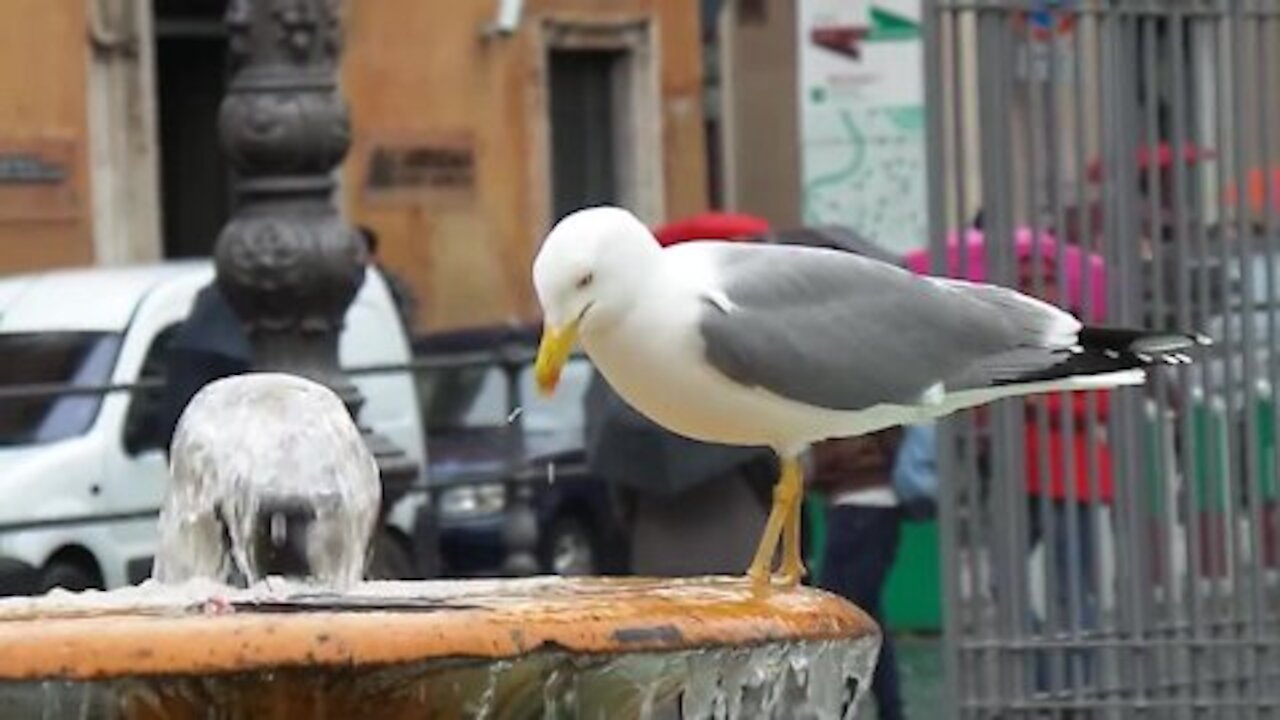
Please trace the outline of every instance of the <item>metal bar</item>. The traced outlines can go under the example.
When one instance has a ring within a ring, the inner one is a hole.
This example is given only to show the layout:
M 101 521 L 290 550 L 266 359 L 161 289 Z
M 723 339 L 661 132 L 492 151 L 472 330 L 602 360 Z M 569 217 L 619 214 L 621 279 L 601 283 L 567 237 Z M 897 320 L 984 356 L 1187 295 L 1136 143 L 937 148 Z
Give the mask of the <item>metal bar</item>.
M 1151 159 L 1145 167 L 1147 232 L 1141 234 L 1148 247 L 1150 274 L 1140 274 L 1143 286 L 1150 277 L 1150 289 L 1144 291 L 1142 300 L 1150 302 L 1150 307 L 1142 315 L 1150 327 L 1163 327 L 1166 322 L 1164 296 L 1164 233 L 1162 211 L 1160 163 L 1155 152 L 1163 138 L 1159 124 L 1159 97 L 1160 77 L 1157 64 L 1157 24 L 1159 18 L 1148 16 L 1139 19 L 1142 77 L 1143 81 L 1144 121 L 1138 124 L 1140 135 L 1139 148 L 1145 149 Z M 1148 386 L 1154 388 L 1154 398 L 1146 398 L 1143 411 L 1154 404 L 1153 413 L 1143 415 L 1147 421 L 1149 442 L 1141 443 L 1135 450 L 1145 456 L 1139 476 L 1130 476 L 1129 481 L 1144 485 L 1143 501 L 1137 509 L 1142 525 L 1140 532 L 1144 538 L 1149 532 L 1155 535 L 1152 549 L 1157 552 L 1166 529 L 1161 521 L 1163 498 L 1162 456 L 1160 450 L 1164 412 L 1163 396 L 1167 390 L 1164 375 L 1157 369 L 1151 375 Z M 1153 596 L 1157 579 L 1152 577 L 1153 582 L 1139 585 L 1150 590 L 1144 591 L 1144 616 L 1161 621 L 1161 611 L 1168 612 L 1168 597 L 1162 604 Z M 1156 557 L 1148 556 L 1150 567 L 1143 567 L 1153 576 L 1163 571 Z M 1155 667 L 1153 675 L 1158 678 L 1166 657 L 1147 657 Z
M 1130 594 L 1134 636 L 1145 639 L 1156 612 L 1151 573 L 1152 546 L 1141 489 L 1144 456 L 1141 427 L 1145 412 L 1145 400 L 1137 389 L 1128 389 L 1121 392 L 1120 443 L 1127 492 L 1124 501 L 1133 554 L 1132 574 L 1127 579 L 1136 586 Z M 1129 87 L 1119 108 L 1123 118 L 1120 129 L 1123 139 L 1123 148 L 1119 161 L 1126 170 L 1121 173 L 1125 183 L 1118 194 L 1121 204 L 1120 217 L 1126 231 L 1117 237 L 1116 249 L 1126 282 L 1119 287 L 1119 309 L 1122 320 L 1126 325 L 1141 326 L 1145 320 L 1142 310 L 1144 297 L 1143 247 L 1133 239 L 1141 236 L 1140 223 L 1141 204 L 1136 195 L 1133 181 L 1141 124 L 1136 90 L 1137 76 L 1129 72 L 1121 80 Z M 1132 658 L 1136 671 L 1135 702 L 1139 707 L 1138 718 L 1148 715 L 1143 705 L 1153 699 L 1152 690 L 1158 675 L 1157 658 L 1150 651 L 1136 650 Z M 1139 42 L 1141 16 L 1134 14 L 1123 18 L 1127 27 L 1124 42 L 1132 53 L 1136 52 Z
M 1081 245 L 1091 256 L 1100 252 L 1100 239 L 1095 231 L 1093 214 L 1096 207 L 1102 221 L 1110 222 L 1111 213 L 1101 201 L 1095 206 L 1086 190 L 1088 176 L 1086 118 L 1090 119 L 1092 128 L 1100 132 L 1106 125 L 1102 118 L 1106 104 L 1103 96 L 1100 72 L 1091 73 L 1093 100 L 1098 112 L 1085 115 L 1085 101 L 1086 90 L 1083 63 L 1085 52 L 1083 38 L 1086 27 L 1092 30 L 1094 70 L 1101 69 L 1101 23 L 1098 15 L 1090 14 L 1075 34 L 1075 74 L 1080 85 L 1076 107 L 1076 182 L 1078 202 L 1083 204 L 1087 230 Z M 1086 398 L 1085 444 L 1087 468 L 1087 485 L 1090 497 L 1101 498 L 1102 461 L 1099 438 L 1099 393 L 1090 392 Z M 1099 553 L 1103 538 L 1100 512 L 1091 508 L 1086 522 L 1094 552 L 1092 569 L 1094 594 L 1092 598 L 1099 628 L 1107 627 L 1103 617 L 1100 591 L 1105 585 L 1106 577 Z M 1093 273 L 1087 271 L 1081 280 L 1085 318 L 1095 318 L 1102 314 L 1103 308 L 1097 306 Z M 1112 652 L 1099 652 L 1096 657 L 1098 664 L 1096 671 L 1099 684 L 1119 675 L 1119 658 L 1111 647 Z M 1108 277 L 1114 277 L 1115 269 L 1110 267 Z
M 1044 639 L 1055 636 L 1061 619 L 1057 601 L 1063 589 L 1057 575 L 1058 533 L 1052 488 L 1054 484 L 1049 451 L 1050 446 L 1047 397 L 1037 396 L 1007 403 L 1019 410 L 1023 428 L 1029 418 L 1034 418 L 1034 430 L 1040 451 L 1034 458 L 1028 457 L 1026 445 L 1028 436 L 1019 432 L 1020 442 L 1013 443 L 1029 466 L 1023 469 L 1029 474 L 1016 476 L 1027 481 L 1032 468 L 1036 471 L 1039 484 L 1038 493 L 1026 496 L 1026 511 L 1036 516 L 1030 520 L 1039 540 L 1028 539 L 1028 551 L 1039 545 L 1044 569 L 1042 586 L 1045 606 L 1043 618 L 1037 618 L 1034 609 L 1028 607 L 1028 616 L 1032 621 L 1032 636 Z M 1046 298 L 1041 240 L 1045 230 L 1041 219 L 1040 189 L 1042 184 L 1039 133 L 1044 113 L 1040 99 L 1040 66 L 1035 42 L 1025 37 L 1014 46 L 1025 54 L 1023 87 L 1026 95 L 1026 115 L 1023 124 L 1023 148 L 1027 158 L 1026 177 L 1022 184 L 1025 194 L 1026 230 L 1030 232 L 1030 246 L 1028 250 L 1029 286 L 1024 286 L 1020 268 L 1023 262 L 1016 235 L 1012 238 L 1015 275 L 1019 289 L 1042 299 Z M 1028 655 L 1033 681 L 1031 689 L 1034 694 L 1058 691 L 1064 684 L 1060 664 L 1065 659 L 1060 653 L 1047 653 L 1042 651 Z
M 1133 0 L 1093 0 L 1083 4 L 1075 11 L 1083 15 L 1109 13 L 1118 16 L 1133 17 L 1160 15 L 1166 12 L 1167 4 L 1170 0 L 1148 0 L 1138 3 Z M 957 10 L 1003 10 L 1008 11 L 1012 8 L 1038 7 L 1038 0 L 955 0 L 948 5 Z M 1280 8 L 1264 2 L 1262 6 L 1242 12 L 1242 16 L 1248 18 L 1274 18 L 1280 15 Z M 1190 17 L 1210 16 L 1215 14 L 1211 1 L 1189 4 L 1183 12 Z M 1184 3 L 1188 0 L 1177 0 Z
M 150 390 L 159 390 L 165 386 L 158 380 L 143 380 L 135 383 L 118 383 L 77 385 L 69 383 L 35 383 L 0 387 L 0 403 L 7 401 L 107 394 L 122 392 L 131 393 Z
M 1048 89 L 1046 119 L 1047 144 L 1051 153 L 1050 167 L 1055 168 L 1048 185 L 1051 201 L 1055 241 L 1053 263 L 1056 269 L 1057 297 L 1067 299 L 1067 304 L 1087 322 L 1089 316 L 1082 311 L 1082 297 L 1073 302 L 1068 281 L 1066 246 L 1068 237 L 1061 168 L 1065 166 L 1065 134 L 1060 127 L 1060 117 L 1064 114 L 1060 108 L 1061 84 L 1077 82 L 1077 99 L 1082 92 L 1079 73 L 1064 81 L 1061 77 L 1060 54 L 1068 45 L 1056 37 L 1051 43 L 1048 71 Z M 1083 570 L 1081 544 L 1089 539 L 1076 536 L 1082 532 L 1080 500 L 1074 449 L 1076 440 L 1074 409 L 1076 396 L 1072 392 L 1060 403 L 1057 421 L 1064 449 L 1062 473 L 1065 480 L 1065 520 L 1073 541 L 1068 544 L 1065 565 L 1068 577 L 1074 581 L 1066 590 L 1065 622 L 1059 635 L 1073 641 L 1080 640 L 1084 622 L 1081 612 L 1083 607 L 1082 595 L 1087 592 L 1088 580 Z M 1065 689 L 1077 701 L 1085 700 L 1084 687 L 1088 680 L 1088 657 L 1064 652 Z M 1089 262 L 1081 260 L 1084 274 L 1088 274 Z
M 1208 393 L 1211 378 L 1207 362 L 1196 364 L 1199 372 L 1199 430 L 1196 435 L 1201 440 L 1203 457 L 1196 469 L 1199 478 L 1191 484 L 1192 530 L 1193 575 L 1190 581 L 1199 584 L 1203 575 L 1207 587 L 1206 608 L 1202 605 L 1203 626 L 1197 639 L 1216 637 L 1218 632 L 1213 624 L 1226 604 L 1224 584 L 1215 578 L 1217 572 L 1225 572 L 1225 563 L 1219 563 L 1218 556 L 1226 557 L 1225 537 L 1220 544 L 1215 531 L 1220 523 L 1201 524 L 1201 517 L 1210 520 L 1217 519 L 1227 516 L 1227 508 L 1212 499 L 1220 494 L 1215 491 L 1223 479 L 1219 475 L 1220 466 L 1216 461 L 1216 434 L 1212 425 L 1214 400 Z M 1215 182 L 1205 182 L 1205 173 L 1192 175 L 1197 182 L 1197 208 L 1200 218 L 1196 226 L 1196 249 L 1197 285 L 1195 321 L 1197 328 L 1204 328 L 1211 315 L 1210 253 L 1208 215 L 1214 209 L 1199 188 L 1206 184 L 1220 188 Z M 1216 22 L 1211 18 L 1198 18 L 1194 26 L 1195 49 L 1208 60 L 1207 73 L 1197 67 L 1196 81 L 1191 84 L 1192 106 L 1198 110 L 1216 96 L 1218 59 L 1216 53 Z M 1203 146 L 1211 131 L 1216 134 L 1217 123 L 1213 121 L 1213 128 L 1202 127 L 1207 117 L 1197 111 L 1196 144 Z M 1192 654 L 1213 666 L 1224 662 L 1223 655 L 1217 651 L 1197 654 Z M 1221 689 L 1206 681 L 1202 683 L 1204 692 Z M 1212 712 L 1213 717 L 1223 717 L 1226 711 L 1216 707 Z M 1212 82 L 1212 88 L 1202 86 L 1202 81 Z M 1201 593 L 1195 592 L 1194 597 L 1200 598 Z
M 1027 558 L 1029 553 L 1028 510 L 1025 493 L 1026 466 L 1022 432 L 1024 420 L 1024 404 L 1019 399 L 999 401 L 994 409 L 997 431 L 1002 439 L 996 466 L 1008 525 L 1006 532 L 1010 602 L 1005 615 L 1009 638 L 1022 639 L 1028 636 L 1027 621 L 1031 614 Z M 999 183 L 994 185 L 995 202 L 1001 209 L 993 218 L 993 228 L 986 234 L 984 246 L 990 282 L 1014 286 L 1016 275 L 1016 256 L 1013 251 L 1017 218 L 1016 197 L 1016 171 L 1010 154 L 997 165 Z M 995 34 L 993 45 L 999 60 L 996 66 L 999 82 L 995 83 L 998 100 L 995 110 L 996 125 L 1007 148 L 1015 136 L 1011 114 L 1016 98 L 1015 74 L 1011 70 L 1017 66 L 1015 39 L 1005 16 L 1000 21 L 992 26 Z M 1024 698 L 1031 692 L 1035 676 L 1034 653 L 1024 652 L 1013 646 L 1006 646 L 1005 659 L 1010 664 L 1008 677 L 1012 688 L 1009 698 Z
M 1056 709 L 1068 710 L 1079 709 L 1073 701 L 1029 701 L 1004 703 L 997 701 L 984 702 L 968 701 L 962 707 L 976 712 L 987 711 L 994 713 L 1011 711 L 1030 717 L 1035 717 L 1037 712 Z M 1133 717 L 1137 713 L 1172 711 L 1181 707 L 1179 701 L 1163 700 L 1149 700 L 1137 707 L 1128 699 L 1114 699 L 1096 698 L 1089 701 L 1088 708 L 1092 710 L 1109 710 L 1115 713 L 1112 717 Z M 1248 700 L 1211 698 L 1196 699 L 1191 706 L 1199 712 L 1218 709 L 1251 712 L 1260 707 Z M 1260 706 L 1273 707 L 1280 705 L 1280 695 L 1264 696 Z M 997 714 L 983 717 L 1005 717 Z
M 42 518 L 10 522 L 0 522 L 0 534 L 68 527 L 156 519 L 162 510 L 157 507 L 111 513 L 88 514 L 49 518 Z M 406 494 L 434 493 L 446 488 L 475 483 L 477 480 L 493 476 L 481 474 L 452 476 L 446 481 L 412 485 L 406 489 Z M 533 472 L 525 472 L 517 476 L 515 480 L 536 480 L 541 476 Z
M 361 376 L 402 373 L 417 373 L 489 365 L 506 362 L 531 363 L 535 357 L 534 351 L 522 351 L 512 354 L 498 354 L 486 352 L 463 353 L 416 359 L 406 363 L 391 363 L 363 365 L 343 368 L 344 373 L 351 376 Z M 162 379 L 144 379 L 131 383 L 80 384 L 64 383 L 35 383 L 18 385 L 0 386 L 0 401 L 49 398 L 67 396 L 102 395 L 120 392 L 131 393 L 154 390 L 162 390 L 165 386 Z M 581 352 L 575 352 L 573 357 L 577 359 L 586 358 Z
M 965 533 L 967 551 L 963 559 L 969 570 L 970 594 L 965 600 L 962 617 L 974 633 L 986 638 L 995 632 L 991 603 L 981 600 L 990 596 L 992 580 L 989 574 L 991 554 L 989 524 L 983 520 L 988 508 L 985 490 L 988 485 L 979 468 L 980 451 L 976 412 L 965 411 L 951 423 L 963 443 L 963 456 L 958 464 L 964 484 L 962 492 L 957 492 L 957 512 L 964 512 L 962 522 L 955 530 Z M 976 38 L 977 24 L 974 12 L 962 12 L 951 9 L 950 14 L 952 35 L 951 71 L 953 112 L 952 139 L 956 193 L 956 214 L 952 227 L 957 231 L 957 268 L 949 268 L 945 251 L 934 271 L 965 278 L 970 276 L 969 253 L 965 251 L 971 220 L 968 214 L 972 196 L 967 171 L 972 160 L 967 134 L 970 129 L 965 54 L 971 31 Z M 963 659 L 959 672 L 963 674 L 960 691 L 971 691 L 974 697 L 982 697 L 987 693 L 999 695 L 994 685 L 999 675 L 1000 654 L 992 650 Z M 980 45 L 974 53 L 975 63 L 981 56 Z
M 958 537 L 957 498 L 958 491 L 955 485 L 957 459 L 950 450 L 955 447 L 954 438 L 955 423 L 948 422 L 939 428 L 939 471 L 943 480 L 939 486 L 938 534 L 943 588 L 942 621 L 944 656 L 944 696 L 949 707 L 959 707 L 963 698 L 960 688 L 960 676 L 963 659 L 959 641 L 965 625 L 964 601 L 960 594 L 960 547 L 954 540 Z M 929 229 L 928 241 L 935 272 L 939 255 L 944 268 L 946 263 L 945 241 L 947 228 L 945 183 L 946 169 L 945 118 L 947 98 L 943 81 L 942 28 L 944 10 L 939 5 L 939 0 L 926 0 L 922 19 L 925 87 L 927 182 Z M 953 46 L 960 47 L 955 27 L 955 15 L 950 15 Z M 962 94 L 957 84 L 952 91 L 953 98 Z
M 1261 511 L 1262 499 L 1258 460 L 1256 362 L 1255 350 L 1256 344 L 1254 325 L 1249 306 L 1254 284 L 1252 256 L 1253 234 L 1248 222 L 1248 172 L 1245 162 L 1245 146 L 1248 136 L 1244 115 L 1243 77 L 1246 66 L 1246 36 L 1242 14 L 1244 0 L 1232 2 L 1232 26 L 1233 166 L 1237 180 L 1237 245 L 1244 296 L 1236 311 L 1240 313 L 1243 351 L 1245 480 L 1248 486 L 1248 526 L 1251 532 L 1250 612 L 1255 626 L 1261 626 L 1263 599 L 1261 572 L 1261 553 L 1263 549 Z M 1245 665 L 1249 678 L 1247 682 L 1254 705 L 1247 716 L 1258 718 L 1258 704 L 1261 698 L 1261 684 L 1255 678 L 1261 671 L 1261 655 L 1251 652 Z
M 134 521 L 158 518 L 160 508 L 149 508 L 140 510 L 114 513 L 79 515 L 56 518 L 34 519 L 15 522 L 8 522 L 0 523 L 0 535 L 22 531 L 50 529 L 73 526 Z
M 1133 16 L 1121 15 L 1111 17 L 1111 31 L 1104 40 L 1104 51 L 1111 62 L 1103 68 L 1104 77 L 1111 80 L 1109 102 L 1112 118 L 1109 128 L 1108 181 L 1114 183 L 1108 197 L 1113 203 L 1113 217 L 1104 239 L 1104 252 L 1123 280 L 1109 288 L 1120 322 L 1133 323 L 1135 314 L 1130 286 L 1138 275 L 1132 261 L 1136 214 L 1132 204 L 1132 165 L 1135 154 L 1133 135 L 1136 126 L 1133 109 L 1135 95 L 1132 75 L 1125 71 L 1131 67 L 1120 51 L 1136 45 L 1136 29 Z M 1129 392 L 1121 390 L 1116 393 L 1112 426 L 1122 470 L 1118 474 L 1122 481 L 1116 489 L 1115 525 L 1118 573 L 1125 581 L 1119 584 L 1118 620 L 1133 637 L 1142 637 L 1145 617 L 1143 560 L 1146 554 L 1133 479 L 1138 476 L 1135 466 L 1133 423 L 1140 411 Z M 1145 654 L 1136 649 L 1124 655 L 1120 667 L 1121 685 L 1139 705 L 1146 700 L 1146 679 Z
M 1270 484 L 1273 493 L 1280 491 L 1280 438 L 1275 437 L 1280 427 L 1280 341 L 1280 282 L 1278 276 L 1280 259 L 1280 241 L 1276 215 L 1274 177 L 1276 165 L 1273 161 L 1271 137 L 1273 130 L 1272 103 L 1276 101 L 1275 84 L 1268 81 L 1269 72 L 1280 59 L 1273 57 L 1278 26 L 1275 21 L 1277 14 L 1258 17 L 1256 100 L 1258 106 L 1259 148 L 1261 167 L 1263 257 L 1266 270 L 1266 322 L 1268 342 L 1266 349 L 1268 373 L 1267 381 L 1271 418 Z M 1271 497 L 1268 508 L 1270 515 L 1264 518 L 1264 528 L 1271 531 L 1263 534 L 1275 543 L 1280 543 L 1280 513 L 1276 510 L 1280 497 Z M 1272 668 L 1276 663 L 1276 651 L 1280 649 L 1280 640 L 1273 634 L 1268 643 L 1259 649 L 1259 667 Z M 1274 717 L 1279 711 L 1274 707 L 1269 707 L 1267 717 Z M 1280 547 L 1272 547 L 1273 557 L 1280 556 Z M 1278 589 L 1273 581 L 1270 589 L 1274 595 Z M 1271 618 L 1277 616 L 1273 599 Z
M 1138 109 L 1143 116 L 1137 124 L 1139 149 L 1147 149 L 1149 158 L 1146 169 L 1138 168 L 1138 176 L 1147 182 L 1146 197 L 1139 196 L 1139 212 L 1145 210 L 1146 232 L 1139 232 L 1140 242 L 1147 243 L 1150 273 L 1138 272 L 1141 286 L 1147 286 L 1148 278 L 1154 279 L 1149 288 L 1142 287 L 1139 304 L 1145 324 L 1163 324 L 1164 317 L 1145 307 L 1165 277 L 1160 268 L 1161 223 L 1158 190 L 1160 186 L 1160 166 L 1153 153 L 1161 139 L 1158 124 L 1158 86 L 1160 82 L 1156 66 L 1156 17 L 1137 18 L 1138 44 L 1132 50 L 1139 51 L 1138 70 L 1142 84 L 1142 104 Z M 1161 530 L 1157 519 L 1160 514 L 1161 474 L 1149 468 L 1155 458 L 1151 453 L 1151 443 L 1158 442 L 1160 423 L 1160 406 L 1152 407 L 1152 397 L 1143 397 L 1143 418 L 1152 430 L 1151 442 L 1139 442 L 1137 447 L 1129 446 L 1129 454 L 1144 456 L 1139 468 L 1139 475 L 1129 475 L 1128 482 L 1140 484 L 1151 497 L 1139 497 L 1145 494 L 1138 489 L 1134 510 L 1139 536 L 1144 538 L 1152 529 Z M 1146 553 L 1141 553 L 1143 574 L 1137 586 L 1143 589 L 1143 616 L 1161 622 L 1160 613 L 1152 587 L 1157 581 L 1154 576 L 1158 570 Z M 1155 384 L 1157 397 L 1161 391 L 1160 379 L 1147 376 L 1148 388 Z M 1143 652 L 1149 662 L 1154 660 L 1150 653 Z
M 1085 622 L 1082 611 L 1090 579 L 1083 570 L 1082 544 L 1090 539 L 1083 536 L 1086 530 L 1081 522 L 1087 506 L 1082 507 L 1077 475 L 1084 469 L 1077 468 L 1074 450 L 1077 438 L 1075 412 L 1077 393 L 1063 393 L 1056 420 L 1063 448 L 1061 470 L 1064 481 L 1064 521 L 1067 532 L 1066 558 L 1057 558 L 1070 581 L 1067 587 L 1059 589 L 1066 601 L 1061 609 L 1065 617 L 1056 637 L 1079 641 Z M 1052 266 L 1056 268 L 1056 296 L 1086 322 L 1091 319 L 1083 310 L 1083 297 L 1072 299 L 1066 248 L 1068 237 L 1061 168 L 1065 166 L 1064 134 L 1059 126 L 1061 85 L 1073 81 L 1077 83 L 1077 98 L 1081 92 L 1078 73 L 1066 81 L 1061 78 L 1060 54 L 1068 46 L 1062 39 L 1054 38 L 1050 43 L 1048 71 L 1046 122 L 1046 138 L 1050 153 L 1049 166 L 1054 169 L 1048 181 L 1054 236 Z M 1089 681 L 1091 657 L 1063 650 L 1063 682 L 1059 687 L 1081 703 L 1085 698 L 1085 687 Z M 1080 272 L 1087 275 L 1090 268 L 1087 254 L 1081 253 Z M 1088 504 L 1096 501 L 1097 497 L 1089 497 Z
M 1000 640 L 996 641 L 966 641 L 962 643 L 967 647 L 979 649 L 995 644 L 1026 649 L 1044 648 L 1077 649 L 1097 648 L 1109 644 L 1129 648 L 1170 647 L 1231 648 L 1264 648 L 1275 643 L 1273 638 L 1262 635 L 1240 638 L 1207 638 L 1203 640 L 1191 640 L 1185 637 L 1185 633 L 1170 630 L 1168 637 L 1153 636 L 1146 638 L 1121 638 L 1109 636 L 1102 636 L 1082 639 L 1078 641 L 1068 639 L 1046 640 L 1035 638 L 1014 642 Z M 1280 629 L 1280 623 L 1273 622 L 1268 625 L 1274 629 Z
M 1178 328 L 1184 331 L 1192 329 L 1189 287 L 1188 232 L 1185 205 L 1188 201 L 1187 168 L 1183 162 L 1175 162 L 1172 167 L 1172 181 L 1174 197 L 1172 208 L 1174 250 L 1176 258 L 1175 304 Z M 1193 680 L 1203 659 L 1192 642 L 1202 639 L 1200 623 L 1201 607 L 1196 589 L 1198 534 L 1197 510 L 1192 502 L 1181 505 L 1185 524 L 1190 524 L 1193 528 L 1186 544 L 1191 550 L 1185 566 L 1192 569 L 1182 586 L 1190 624 L 1175 671 Z M 1195 141 L 1188 139 L 1184 91 L 1185 75 L 1184 60 L 1188 59 L 1185 49 L 1184 24 L 1186 20 L 1176 7 L 1171 13 L 1167 59 L 1171 73 L 1171 143 L 1175 150 L 1185 146 L 1198 147 Z M 1198 450 L 1191 415 L 1192 401 L 1192 369 L 1188 366 L 1180 366 L 1178 379 L 1180 412 L 1178 422 L 1183 452 L 1178 460 L 1177 476 L 1185 479 L 1193 476 L 1195 454 Z M 1171 593 L 1178 584 L 1174 576 L 1176 554 L 1171 546 L 1169 550 L 1169 586 Z M 1173 697 L 1189 701 L 1198 694 L 1197 683 L 1187 683 L 1185 698 L 1180 692 Z M 1194 480 L 1183 490 L 1182 498 L 1191 498 L 1195 484 Z M 1189 706 L 1180 716 L 1194 719 L 1195 713 Z
M 1006 281 L 1002 262 L 1004 239 L 1010 236 L 1012 226 L 1007 142 L 1010 137 L 1007 112 L 1009 105 L 1009 61 L 1007 25 L 1003 13 L 983 10 L 978 16 L 978 48 L 981 54 L 979 84 L 983 99 L 979 106 L 982 153 L 981 164 L 986 262 L 990 282 Z M 1020 526 L 1016 474 L 1010 471 L 1010 448 L 1001 443 L 992 442 L 992 491 L 999 516 L 1009 521 L 995 530 L 994 557 L 997 591 L 1001 600 L 997 603 L 997 632 L 1007 638 L 1022 638 L 1025 622 L 1023 573 L 1019 563 L 1026 553 L 1018 553 Z M 999 697 L 1019 698 L 1025 690 L 1022 655 L 1003 648 L 999 655 Z M 994 438 L 1012 437 L 1017 429 L 1010 421 L 1007 404 L 1000 403 L 994 409 Z
M 1223 34 L 1230 30 L 1225 17 L 1219 16 L 1216 20 L 1213 47 L 1216 70 L 1214 79 L 1216 144 L 1219 149 L 1217 168 L 1218 210 L 1217 218 L 1216 255 L 1220 285 L 1225 291 L 1231 285 L 1227 243 L 1223 232 L 1231 212 L 1222 191 L 1226 186 L 1227 139 L 1228 111 L 1226 88 L 1228 81 Z M 1232 510 L 1223 518 L 1226 528 L 1223 541 L 1230 570 L 1229 587 L 1225 599 L 1234 627 L 1245 616 L 1240 602 L 1245 599 L 1239 587 L 1240 567 L 1239 552 L 1235 529 L 1237 495 L 1233 481 L 1235 461 L 1222 462 L 1222 491 L 1227 498 L 1226 507 Z M 1236 416 L 1235 393 L 1231 390 L 1235 385 L 1235 370 L 1230 359 L 1235 350 L 1232 325 L 1229 319 L 1230 310 L 1224 305 L 1222 309 L 1224 319 L 1223 332 L 1219 347 L 1223 357 L 1223 400 L 1228 420 Z M 1243 699 L 1243 687 L 1239 681 L 1224 685 L 1223 690 L 1229 690 Z M 1242 654 L 1230 658 L 1230 662 L 1244 664 L 1246 658 Z

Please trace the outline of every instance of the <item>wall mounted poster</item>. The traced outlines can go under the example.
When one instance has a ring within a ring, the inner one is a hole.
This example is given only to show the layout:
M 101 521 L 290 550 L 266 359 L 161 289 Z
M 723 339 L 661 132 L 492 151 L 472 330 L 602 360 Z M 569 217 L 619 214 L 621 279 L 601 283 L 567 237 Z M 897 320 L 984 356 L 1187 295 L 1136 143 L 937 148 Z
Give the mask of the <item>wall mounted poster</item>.
M 927 228 L 923 54 L 921 34 L 921 0 L 801 0 L 799 6 L 800 90 L 803 218 L 806 224 L 842 224 L 891 251 L 904 252 L 927 245 Z

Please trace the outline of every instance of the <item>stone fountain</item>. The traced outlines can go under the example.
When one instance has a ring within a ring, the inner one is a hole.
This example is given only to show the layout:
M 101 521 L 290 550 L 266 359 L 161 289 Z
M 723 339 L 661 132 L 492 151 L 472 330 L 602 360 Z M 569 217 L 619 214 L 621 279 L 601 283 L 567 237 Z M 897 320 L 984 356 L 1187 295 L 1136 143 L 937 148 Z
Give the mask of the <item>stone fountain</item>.
M 0 718 L 141 718 L 848 718 L 873 668 L 879 641 L 874 625 L 858 610 L 834 596 L 808 589 L 757 589 L 740 577 L 689 580 L 532 578 L 484 581 L 363 582 L 369 545 L 379 514 L 377 465 L 341 400 L 324 386 L 291 374 L 256 373 L 214 382 L 199 393 L 184 413 L 173 443 L 173 478 L 164 504 L 155 579 L 139 587 L 109 592 L 65 593 L 0 602 Z
M 372 535 L 389 503 L 406 491 L 418 470 L 384 438 L 356 426 L 362 399 L 337 366 L 337 333 L 364 272 L 365 248 L 333 207 L 333 171 L 347 151 L 350 126 L 333 78 L 340 47 L 337 1 L 328 0 L 230 0 L 227 23 L 236 73 L 220 114 L 224 145 L 237 169 L 240 202 L 216 249 L 219 285 L 250 331 L 259 372 L 210 384 L 188 406 L 174 439 L 171 482 L 163 510 L 155 578 L 137 588 L 0 601 L 0 718 L 418 718 L 842 718 L 851 716 L 874 668 L 879 632 L 867 616 L 839 598 L 809 589 L 756 589 L 739 577 L 686 580 L 528 578 L 486 581 L 366 581 Z

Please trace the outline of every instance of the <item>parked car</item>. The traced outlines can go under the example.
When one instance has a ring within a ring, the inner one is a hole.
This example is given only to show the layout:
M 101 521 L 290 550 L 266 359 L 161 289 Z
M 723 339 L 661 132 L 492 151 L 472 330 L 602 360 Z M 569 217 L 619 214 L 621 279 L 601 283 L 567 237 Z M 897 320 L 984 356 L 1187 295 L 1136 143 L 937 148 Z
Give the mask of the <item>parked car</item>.
M 148 578 L 158 538 L 156 517 L 168 477 L 164 441 L 153 416 L 160 411 L 160 389 L 0 399 L 0 588 L 20 584 L 13 578 L 34 576 L 35 591 L 60 586 L 71 588 L 113 588 Z M 189 261 L 130 268 L 69 270 L 14 276 L 0 280 L 0 388 L 15 390 L 33 383 L 92 387 L 160 379 L 172 331 L 186 318 L 197 292 L 215 277 L 210 261 Z M 371 269 L 349 312 L 339 348 L 344 367 L 409 362 L 409 344 L 384 280 Z M 360 419 L 392 440 L 422 467 L 427 454 L 412 376 L 407 372 L 365 375 L 353 379 L 367 399 Z M 419 516 L 429 517 L 426 493 L 409 494 L 391 510 L 383 540 L 389 553 L 410 557 Z
M 539 568 L 543 573 L 567 575 L 622 573 L 625 568 L 625 538 L 607 483 L 586 471 L 583 400 L 592 369 L 584 357 L 573 358 L 565 367 L 558 392 L 549 399 L 536 391 L 531 369 L 538 329 L 526 328 L 478 328 L 425 336 L 415 343 L 415 354 L 432 366 L 418 378 L 429 449 L 431 479 L 438 516 L 442 562 L 445 574 L 464 576 L 501 574 L 509 549 L 503 532 L 508 524 L 513 490 L 526 482 L 537 519 Z

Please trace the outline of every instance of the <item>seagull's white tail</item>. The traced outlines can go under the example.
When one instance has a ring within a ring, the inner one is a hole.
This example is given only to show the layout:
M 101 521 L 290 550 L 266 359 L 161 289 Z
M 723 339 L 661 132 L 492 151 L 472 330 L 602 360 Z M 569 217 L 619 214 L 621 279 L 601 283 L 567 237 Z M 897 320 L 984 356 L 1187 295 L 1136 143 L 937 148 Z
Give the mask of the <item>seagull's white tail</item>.
M 937 417 L 1002 399 L 1055 392 L 1097 390 L 1126 386 L 1140 385 L 1145 382 L 1146 374 L 1142 368 L 1132 368 L 1102 374 L 1075 376 L 1052 380 L 993 386 L 947 393 L 939 404 L 925 411 L 929 416 Z

